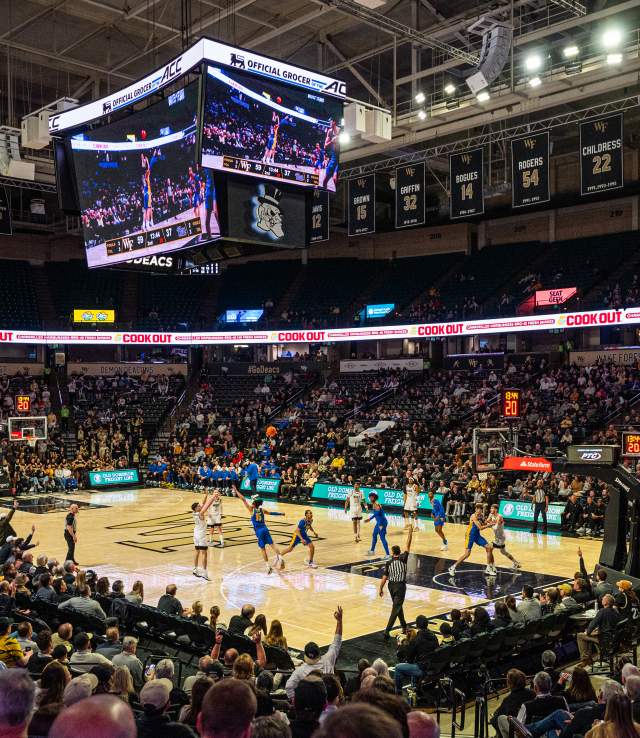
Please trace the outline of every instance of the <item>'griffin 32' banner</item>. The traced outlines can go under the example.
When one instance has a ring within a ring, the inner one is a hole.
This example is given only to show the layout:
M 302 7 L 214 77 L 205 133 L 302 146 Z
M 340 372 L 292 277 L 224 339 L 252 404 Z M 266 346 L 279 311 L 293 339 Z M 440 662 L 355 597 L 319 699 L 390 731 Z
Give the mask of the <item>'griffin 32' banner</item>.
M 516 208 L 530 206 L 550 201 L 549 172 L 549 132 L 546 131 L 511 140 L 512 162 L 512 207 Z
M 348 236 L 354 236 L 361 235 L 375 232 L 375 175 L 370 175 L 353 178 L 348 181 Z
M 425 221 L 425 162 L 398 167 L 395 174 L 395 228 L 403 228 L 418 225 L 424 225 Z
M 581 191 L 581 195 L 589 195 L 620 188 L 624 186 L 623 173 L 623 115 L 621 113 L 586 122 L 580 124 L 580 132 Z
M 329 195 L 328 191 L 315 188 L 311 200 L 311 211 L 310 216 L 311 220 L 309 228 L 309 239 L 310 243 L 325 241 L 329 240 Z
M 450 155 L 450 219 L 456 219 L 484 214 L 483 177 L 483 147 L 457 154 Z

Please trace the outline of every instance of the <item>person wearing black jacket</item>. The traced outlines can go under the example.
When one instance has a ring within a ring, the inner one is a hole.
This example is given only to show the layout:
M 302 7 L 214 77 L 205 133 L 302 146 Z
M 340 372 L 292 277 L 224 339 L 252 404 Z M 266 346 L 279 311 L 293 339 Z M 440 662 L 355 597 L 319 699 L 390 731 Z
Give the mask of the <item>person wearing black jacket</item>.
M 502 735 L 498 727 L 498 718 L 502 715 L 515 717 L 523 704 L 535 698 L 535 693 L 530 689 L 526 687 L 526 675 L 521 671 L 517 669 L 511 669 L 507 672 L 506 679 L 506 686 L 510 690 L 489 721 L 496 731 L 498 738 L 508 738 Z
M 565 712 L 565 719 L 570 719 L 568 706 L 565 697 L 551 694 L 552 680 L 547 672 L 541 671 L 536 674 L 533 681 L 535 695 L 534 699 L 523 702 L 518 711 L 517 720 L 531 730 L 532 725 L 541 721 L 555 713 Z M 497 717 L 497 724 L 501 735 L 509 736 L 509 723 L 506 715 Z M 547 734 L 542 732 L 532 731 L 537 735 Z
M 401 695 L 403 680 L 404 677 L 410 676 L 413 684 L 417 678 L 422 676 L 432 654 L 438 647 L 439 643 L 435 634 L 428 629 L 428 621 L 425 616 L 421 615 L 416 618 L 417 635 L 408 644 L 406 652 L 407 662 L 397 664 L 395 668 L 395 676 L 396 692 Z
M 582 513 L 582 507 L 579 502 L 577 495 L 573 492 L 569 497 L 561 516 L 561 529 L 565 531 L 574 531 L 581 519 Z
M 599 643 L 598 634 L 609 631 L 615 630 L 621 619 L 619 612 L 614 607 L 615 602 L 612 595 L 605 595 L 602 599 L 602 606 L 598 611 L 596 615 L 589 623 L 585 632 L 577 634 L 577 644 L 583 664 L 588 664 L 592 662 L 592 643 Z
M 13 506 L 9 513 L 0 517 L 0 545 L 4 546 L 6 542 L 7 537 L 11 536 L 16 537 L 16 532 L 11 524 L 11 520 L 13 517 L 18 506 L 18 501 L 14 499 Z

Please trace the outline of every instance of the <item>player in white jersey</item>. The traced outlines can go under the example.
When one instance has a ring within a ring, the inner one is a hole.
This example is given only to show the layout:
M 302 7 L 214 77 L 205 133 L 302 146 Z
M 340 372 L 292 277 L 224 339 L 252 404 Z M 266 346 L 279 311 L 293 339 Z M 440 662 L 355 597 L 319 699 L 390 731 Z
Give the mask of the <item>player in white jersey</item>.
M 212 501 L 207 495 L 203 502 L 194 502 L 191 507 L 193 514 L 194 530 L 193 534 L 195 553 L 193 575 L 210 581 L 207 570 L 208 546 L 206 513 Z M 202 560 L 202 570 L 198 567 L 201 558 Z
M 349 507 L 349 513 L 352 521 L 355 538 L 355 543 L 361 540 L 360 534 L 361 528 L 361 523 L 363 515 L 363 508 L 366 512 L 368 510 L 363 493 L 358 482 L 355 482 L 352 490 L 347 495 L 345 499 L 345 514 Z
M 405 530 L 413 527 L 414 531 L 418 529 L 417 523 L 418 497 L 420 490 L 419 486 L 415 481 L 413 477 L 409 477 L 404 492 L 404 498 L 403 515 L 405 522 Z
M 493 548 L 498 551 L 512 562 L 513 569 L 519 569 L 521 565 L 506 548 L 506 537 L 504 527 L 504 518 L 499 512 L 499 506 L 495 504 L 491 506 L 489 518 L 487 522 L 491 524 L 494 534 Z
M 215 490 L 211 497 L 211 502 L 207 516 L 207 524 L 209 531 L 209 546 L 214 546 L 213 537 L 216 531 L 219 533 L 219 547 L 224 547 L 224 540 L 222 526 L 222 498 L 219 491 Z

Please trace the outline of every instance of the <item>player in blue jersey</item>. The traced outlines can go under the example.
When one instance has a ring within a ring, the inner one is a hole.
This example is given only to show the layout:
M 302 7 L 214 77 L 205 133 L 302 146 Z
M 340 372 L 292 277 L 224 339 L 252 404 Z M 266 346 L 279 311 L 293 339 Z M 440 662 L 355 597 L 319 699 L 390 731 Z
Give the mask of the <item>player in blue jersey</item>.
M 324 143 L 324 151 L 327 162 L 323 181 L 321 185 L 324 189 L 328 186 L 329 182 L 337 176 L 338 164 L 338 153 L 337 148 L 339 139 L 340 131 L 339 127 L 336 121 L 331 119 L 327 128 Z
M 205 210 L 204 237 L 207 238 L 211 237 L 211 219 L 214 215 L 214 220 L 217 220 L 217 208 L 216 203 L 215 188 L 212 175 L 211 170 L 207 169 L 205 175 L 205 181 L 204 200 Z
M 497 571 L 494 565 L 494 560 L 492 547 L 482 535 L 481 531 L 492 526 L 492 522 L 485 522 L 483 518 L 483 504 L 480 503 L 475 505 L 475 511 L 471 516 L 467 529 L 465 539 L 465 551 L 455 563 L 448 570 L 451 577 L 455 576 L 457 566 L 469 557 L 474 544 L 481 546 L 486 550 L 487 558 L 487 565 L 484 573 L 490 576 L 497 576 Z
M 313 512 L 309 509 L 305 510 L 304 517 L 298 523 L 296 529 L 288 546 L 282 553 L 282 557 L 289 553 L 300 543 L 308 547 L 309 553 L 309 557 L 306 563 L 309 568 L 318 568 L 314 561 L 315 548 L 307 531 L 311 531 L 316 538 L 320 537 L 312 527 L 313 519 Z
M 443 544 L 440 549 L 442 551 L 448 551 L 448 543 L 443 531 L 443 527 L 446 520 L 445 510 L 444 509 L 441 502 L 436 497 L 433 489 L 429 489 L 428 496 L 432 506 L 432 514 L 435 532 L 442 540 Z
M 370 493 L 369 498 L 372 514 L 365 522 L 369 522 L 373 519 L 376 520 L 372 536 L 371 548 L 367 553 L 370 555 L 374 555 L 377 542 L 379 536 L 387 558 L 390 554 L 386 538 L 386 533 L 388 522 L 384 511 L 378 500 L 378 495 L 375 493 Z
M 273 568 L 281 568 L 285 566 L 278 546 L 274 543 L 265 521 L 265 514 L 272 514 L 262 508 L 263 500 L 257 497 L 253 497 L 251 505 L 238 489 L 234 489 L 235 494 L 243 503 L 248 512 L 251 514 L 251 520 L 260 550 L 266 566 L 268 575 L 272 572 Z M 268 545 L 276 555 L 272 566 L 268 559 L 266 549 Z

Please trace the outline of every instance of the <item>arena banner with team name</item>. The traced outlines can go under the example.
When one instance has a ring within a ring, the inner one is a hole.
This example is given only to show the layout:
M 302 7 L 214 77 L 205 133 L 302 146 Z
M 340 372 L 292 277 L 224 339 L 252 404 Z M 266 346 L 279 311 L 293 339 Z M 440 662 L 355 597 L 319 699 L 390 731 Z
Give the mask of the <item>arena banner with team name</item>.
M 549 164 L 549 131 L 544 131 L 539 133 L 511 140 L 512 164 L 512 208 L 519 208 L 548 202 L 550 198 L 549 173 L 550 169 Z
M 268 330 L 217 332 L 190 332 L 186 333 L 142 331 L 52 331 L 0 328 L 0 344 L 35 344 L 173 346 L 184 348 L 189 346 L 246 344 L 263 345 L 325 343 L 335 342 L 435 338 L 454 336 L 470 336 L 603 327 L 640 324 L 640 307 L 562 313 L 425 324 L 388 325 L 342 328 Z
M 375 232 L 375 174 L 353 178 L 348 180 L 348 236 L 357 236 Z
M 343 504 L 349 492 L 353 489 L 353 485 L 336 484 L 332 484 L 320 482 L 315 483 L 312 493 L 311 498 L 315 500 L 323 500 Z M 403 490 L 378 487 L 369 487 L 362 486 L 360 488 L 364 495 L 367 506 L 369 505 L 368 498 L 369 493 L 376 493 L 380 504 L 384 507 L 402 508 L 404 505 Z M 428 495 L 424 492 L 418 495 L 418 504 L 419 510 L 430 511 L 432 508 Z M 436 498 L 441 502 L 443 501 L 443 495 L 435 494 Z
M 316 243 L 329 240 L 329 195 L 328 191 L 315 188 L 311 200 L 310 216 L 311 220 L 309 227 L 309 243 Z
M 502 499 L 499 504 L 499 513 L 504 517 L 505 521 L 517 523 L 532 523 L 534 516 L 534 507 L 531 502 L 518 500 Z M 567 503 L 550 503 L 547 510 L 547 520 L 549 525 L 558 526 L 562 525 L 562 514 Z
M 484 149 L 481 147 L 476 149 L 450 155 L 450 219 L 457 219 L 484 214 L 484 178 L 483 165 Z
M 174 375 L 179 374 L 186 377 L 188 373 L 188 364 L 182 364 L 127 363 L 107 363 L 69 362 L 67 365 L 67 375 L 110 376 L 126 374 L 130 376 L 152 375 L 156 376 L 165 375 Z
M 624 187 L 623 165 L 623 114 L 619 113 L 598 119 L 580 123 L 581 196 L 590 195 Z
M 277 496 L 280 486 L 282 480 L 280 479 L 259 477 L 257 481 L 257 492 L 264 495 L 270 495 Z M 241 483 L 241 490 L 246 491 L 251 491 L 250 481 L 244 476 Z
M 402 228 L 419 225 L 424 225 L 426 219 L 425 214 L 425 163 L 421 162 L 397 168 L 395 174 L 395 228 Z
M 88 472 L 89 478 L 89 486 L 94 487 L 119 486 L 139 483 L 139 474 L 137 469 L 120 469 L 118 470 L 92 471 Z

